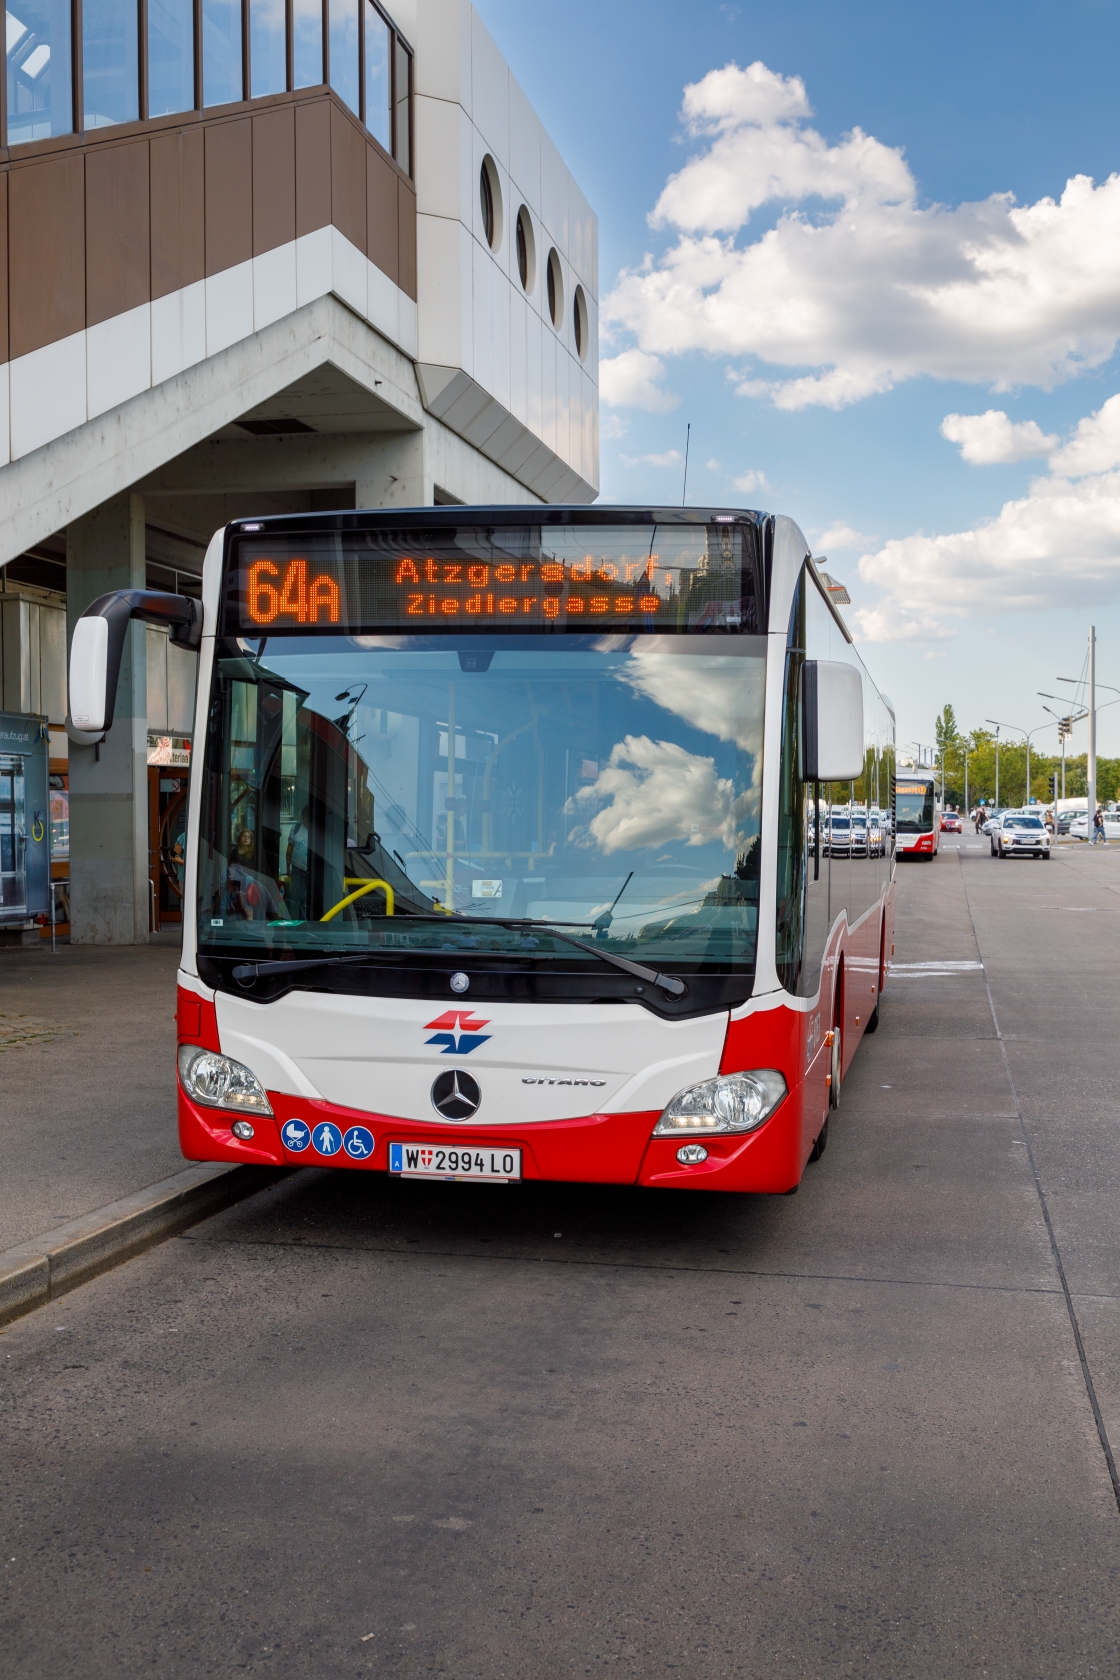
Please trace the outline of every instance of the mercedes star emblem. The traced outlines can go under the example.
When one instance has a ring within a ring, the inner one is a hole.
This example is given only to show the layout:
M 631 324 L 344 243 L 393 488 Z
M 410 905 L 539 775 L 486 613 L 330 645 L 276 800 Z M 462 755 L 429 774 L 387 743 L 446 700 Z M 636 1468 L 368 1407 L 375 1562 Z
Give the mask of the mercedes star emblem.
M 467 974 L 461 971 L 456 971 L 450 978 L 450 986 L 453 991 L 458 994 L 464 993 L 468 990 L 470 982 Z
M 445 1119 L 459 1121 L 471 1118 L 479 1108 L 481 1100 L 480 1085 L 468 1074 L 456 1069 L 441 1073 L 434 1082 L 431 1091 L 431 1100 L 436 1111 Z

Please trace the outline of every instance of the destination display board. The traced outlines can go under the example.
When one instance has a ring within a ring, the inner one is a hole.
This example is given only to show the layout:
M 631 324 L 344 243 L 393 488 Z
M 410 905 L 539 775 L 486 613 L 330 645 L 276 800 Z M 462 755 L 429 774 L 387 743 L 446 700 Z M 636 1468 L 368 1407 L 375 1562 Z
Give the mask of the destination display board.
M 539 526 L 484 530 L 473 527 L 425 532 L 327 533 L 239 539 L 226 609 L 238 634 L 339 631 L 548 630 L 714 631 L 758 633 L 753 558 L 744 555 L 743 533 L 725 526 L 677 526 L 667 527 L 601 527 L 543 532 Z

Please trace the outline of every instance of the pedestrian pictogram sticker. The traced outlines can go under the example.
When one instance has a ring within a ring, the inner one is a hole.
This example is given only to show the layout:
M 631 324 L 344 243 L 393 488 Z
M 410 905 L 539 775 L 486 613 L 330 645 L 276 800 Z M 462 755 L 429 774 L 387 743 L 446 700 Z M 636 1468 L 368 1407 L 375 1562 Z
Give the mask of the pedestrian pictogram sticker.
M 315 1148 L 321 1155 L 329 1157 L 337 1153 L 342 1145 L 342 1134 L 340 1129 L 327 1122 L 323 1122 L 313 1130 L 312 1137 Z

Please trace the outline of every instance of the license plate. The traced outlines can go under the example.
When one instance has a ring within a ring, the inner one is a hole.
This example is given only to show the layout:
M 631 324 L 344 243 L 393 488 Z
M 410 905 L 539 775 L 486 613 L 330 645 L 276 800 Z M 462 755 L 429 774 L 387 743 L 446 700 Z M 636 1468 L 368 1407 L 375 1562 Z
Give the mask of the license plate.
M 401 1176 L 433 1179 L 502 1182 L 521 1181 L 521 1150 L 517 1148 L 501 1148 L 427 1145 L 391 1142 L 389 1146 L 389 1173 Z

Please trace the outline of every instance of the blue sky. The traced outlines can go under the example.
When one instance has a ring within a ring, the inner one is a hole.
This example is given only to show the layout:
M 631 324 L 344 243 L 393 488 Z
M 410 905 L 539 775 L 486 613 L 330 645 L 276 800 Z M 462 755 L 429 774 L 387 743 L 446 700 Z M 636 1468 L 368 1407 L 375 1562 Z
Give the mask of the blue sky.
M 516 0 L 476 0 L 479 11 L 599 215 L 604 378 L 602 499 L 679 502 L 685 423 L 692 422 L 688 500 L 765 507 L 791 514 L 851 591 L 857 638 L 871 671 L 897 704 L 900 742 L 931 741 L 935 711 L 951 700 L 966 727 L 992 716 L 1027 729 L 1047 721 L 1036 692 L 1080 671 L 1089 622 L 1098 624 L 1098 676 L 1120 688 L 1120 403 L 1093 419 L 1120 389 L 1120 193 L 1104 186 L 1120 165 L 1114 82 L 1120 44 L 1120 9 L 1114 3 L 856 4 L 669 4 L 571 0 L 563 9 Z M 1100 717 L 1100 750 L 1120 754 L 1120 705 Z M 1091 178 L 1063 201 L 1069 178 Z

